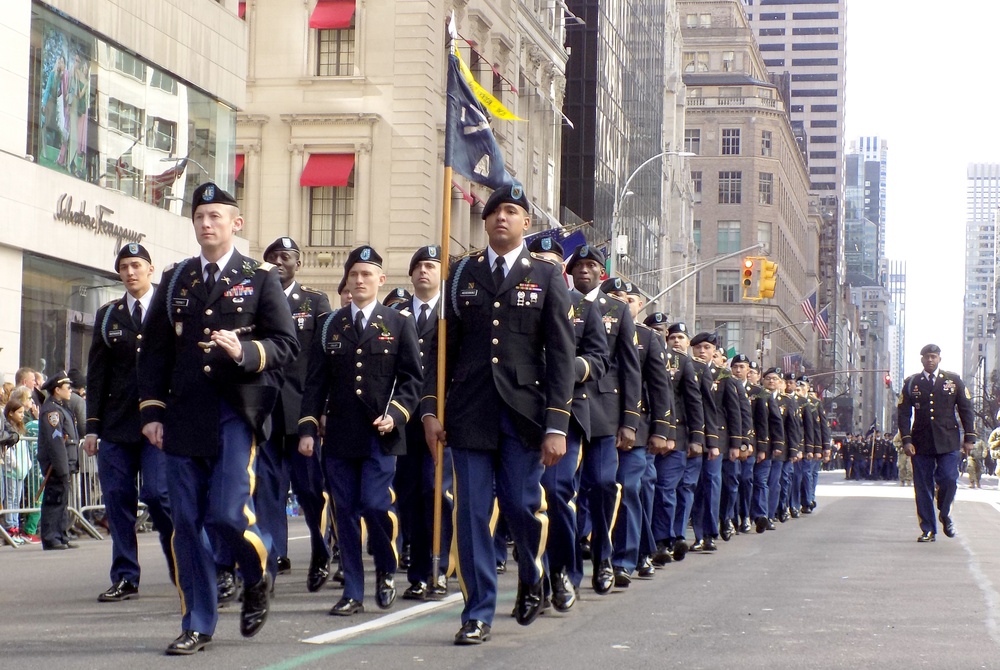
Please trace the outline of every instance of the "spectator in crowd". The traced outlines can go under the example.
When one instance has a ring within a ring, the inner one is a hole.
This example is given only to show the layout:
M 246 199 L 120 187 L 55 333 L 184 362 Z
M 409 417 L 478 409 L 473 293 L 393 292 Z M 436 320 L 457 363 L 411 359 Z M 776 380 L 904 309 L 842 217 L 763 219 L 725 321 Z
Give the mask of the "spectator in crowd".
M 38 431 L 37 410 L 34 405 L 29 392 L 22 387 L 22 396 L 26 398 L 30 405 L 25 405 L 23 436 L 31 441 L 21 440 L 30 458 L 30 467 L 25 482 L 23 499 L 26 507 L 38 507 L 42 476 L 36 456 Z M 21 535 L 26 538 L 29 543 L 36 544 L 40 543 L 40 537 L 38 533 L 38 527 L 40 520 L 40 512 L 32 512 L 21 516 Z M 13 399 L 17 392 L 16 387 L 11 395 Z
M 9 399 L 11 393 L 15 387 L 14 383 L 10 382 L 4 382 L 0 390 L 0 404 L 6 405 L 6 403 Z
M 33 416 L 37 420 L 37 409 L 42 404 L 44 397 L 40 389 L 41 384 L 38 383 L 35 371 L 28 367 L 21 367 L 15 374 L 15 387 L 23 387 L 27 388 L 36 409 Z
M 25 480 L 31 468 L 32 458 L 30 446 L 19 438 L 26 434 L 25 422 L 25 407 L 16 400 L 8 400 L 4 407 L 3 418 L 3 426 L 0 432 L 0 443 L 9 444 L 3 458 L 4 490 L 3 507 L 7 510 L 30 506 L 30 504 L 21 505 L 21 498 Z M 18 543 L 30 542 L 38 543 L 38 538 L 29 536 L 20 530 L 17 513 L 6 513 L 3 518 L 3 524 L 9 535 Z

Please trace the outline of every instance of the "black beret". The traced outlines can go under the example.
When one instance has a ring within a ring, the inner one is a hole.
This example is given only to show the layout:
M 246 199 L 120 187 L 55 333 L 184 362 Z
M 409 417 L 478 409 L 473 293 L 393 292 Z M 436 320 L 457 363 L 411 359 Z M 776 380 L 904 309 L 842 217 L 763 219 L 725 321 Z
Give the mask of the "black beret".
M 797 378 L 797 383 L 804 384 L 809 384 L 810 382 L 809 378 L 805 374 L 801 375 Z
M 408 275 L 412 275 L 417 264 L 423 261 L 430 261 L 441 262 L 441 248 L 437 245 L 427 245 L 417 249 L 412 256 L 409 264 Z
M 582 245 L 574 251 L 567 264 L 567 272 L 571 272 L 575 264 L 580 260 L 591 260 L 597 263 L 603 268 L 605 265 L 605 258 L 602 252 L 597 248 L 586 245 Z
M 192 217 L 199 206 L 205 204 L 222 204 L 226 205 L 237 206 L 237 202 L 234 197 L 222 189 L 212 182 L 206 182 L 195 189 L 192 199 Z
M 383 301 L 382 305 L 389 307 L 393 307 L 409 300 L 412 296 L 405 288 L 399 287 L 390 292 Z
M 280 237 L 270 244 L 264 251 L 263 256 L 266 259 L 273 251 L 284 250 L 294 251 L 297 253 L 301 253 L 298 245 L 291 237 Z
M 349 255 L 345 263 L 345 275 L 349 272 L 353 265 L 359 262 L 368 263 L 382 267 L 382 258 L 375 249 L 367 245 L 363 245 L 352 250 Z
M 771 374 L 779 375 L 777 376 L 782 377 L 782 371 L 780 367 L 773 367 L 767 369 L 762 375 L 763 378 Z
M 935 344 L 927 344 L 921 349 L 920 354 L 922 356 L 928 354 L 940 354 L 941 350 L 939 346 Z
M 69 383 L 72 384 L 74 389 L 83 389 L 87 384 L 87 377 L 77 368 L 70 368 L 70 371 L 65 374 L 69 379 Z
M 718 346 L 718 339 L 715 333 L 703 332 L 695 335 L 691 340 L 690 344 L 693 346 L 705 343 L 710 344 L 714 346 Z
M 60 370 L 48 378 L 44 384 L 42 389 L 48 393 L 51 394 L 56 387 L 63 384 L 73 384 L 66 371 Z
M 732 361 L 731 359 L 731 364 L 740 363 L 747 363 L 747 364 L 751 363 L 750 359 L 744 354 L 740 353 L 733 356 Z
M 540 253 L 557 253 L 562 259 L 564 256 L 564 250 L 560 242 L 553 237 L 549 236 L 540 236 L 533 239 L 528 246 L 529 252 Z
M 119 266 L 122 260 L 126 258 L 140 258 L 151 263 L 151 258 L 149 252 L 143 245 L 136 243 L 129 243 L 121 248 L 117 255 L 115 263 L 115 272 L 119 273 Z
M 667 314 L 660 312 L 655 312 L 646 317 L 644 324 L 648 326 L 662 325 L 667 323 Z
M 487 200 L 482 213 L 482 219 L 484 220 L 498 208 L 501 204 L 508 203 L 512 203 L 521 206 L 526 212 L 530 210 L 530 204 L 524 192 L 523 186 L 516 182 L 515 184 L 499 188 L 494 191 Z
M 758 362 L 754 360 L 750 360 L 749 363 L 750 369 L 759 371 L 760 370 L 760 366 Z
M 672 324 L 668 327 L 668 335 L 679 333 L 687 335 L 687 329 L 685 323 L 681 322 L 676 323 Z
M 797 375 L 793 371 L 788 371 L 783 373 L 782 378 L 786 381 L 794 381 L 797 379 Z
M 340 282 L 338 286 L 338 292 L 337 290 L 338 295 L 342 294 L 346 288 L 347 280 L 346 273 L 345 275 Z
M 618 292 L 631 293 L 632 283 L 619 277 L 614 277 L 606 280 L 601 284 L 600 289 L 603 292 L 609 294 L 613 292 Z

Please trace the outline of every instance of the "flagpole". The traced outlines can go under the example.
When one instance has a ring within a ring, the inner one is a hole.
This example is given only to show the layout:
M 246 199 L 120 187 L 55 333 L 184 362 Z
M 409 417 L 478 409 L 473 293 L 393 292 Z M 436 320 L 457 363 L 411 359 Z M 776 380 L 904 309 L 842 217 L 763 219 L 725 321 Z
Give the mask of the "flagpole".
M 870 458 L 870 462 L 869 475 L 871 476 L 873 470 L 874 452 L 877 430 L 872 432 L 872 440 Z M 874 421 L 873 424 L 874 427 Z

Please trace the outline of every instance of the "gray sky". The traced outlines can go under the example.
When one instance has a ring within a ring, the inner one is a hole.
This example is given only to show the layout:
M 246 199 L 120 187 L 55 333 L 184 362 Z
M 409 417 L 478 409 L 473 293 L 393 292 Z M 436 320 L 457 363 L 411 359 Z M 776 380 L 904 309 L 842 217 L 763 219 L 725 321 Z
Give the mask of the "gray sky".
M 996 81 L 997 46 L 1000 41 L 1000 4 L 994 0 L 955 0 L 945 3 L 920 0 L 904 4 L 885 0 L 849 0 L 847 22 L 847 142 L 862 135 L 877 135 L 888 142 L 887 175 L 887 257 L 907 261 L 907 308 L 905 368 L 908 375 L 920 370 L 919 349 L 930 341 L 942 346 L 942 368 L 961 373 L 962 307 L 964 293 L 965 177 L 969 162 L 1000 162 L 1000 128 L 995 128 L 1000 91 Z

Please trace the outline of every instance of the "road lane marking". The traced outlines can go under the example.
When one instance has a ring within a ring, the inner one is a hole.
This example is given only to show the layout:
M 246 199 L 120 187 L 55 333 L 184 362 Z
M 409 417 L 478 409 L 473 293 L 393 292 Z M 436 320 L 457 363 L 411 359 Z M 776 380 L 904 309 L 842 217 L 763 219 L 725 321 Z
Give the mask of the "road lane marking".
M 310 644 L 330 644 L 343 641 L 360 635 L 392 626 L 407 620 L 425 615 L 437 610 L 450 606 L 462 600 L 462 593 L 455 593 L 439 601 L 431 601 L 391 613 L 357 625 L 333 631 L 301 640 L 302 642 Z

